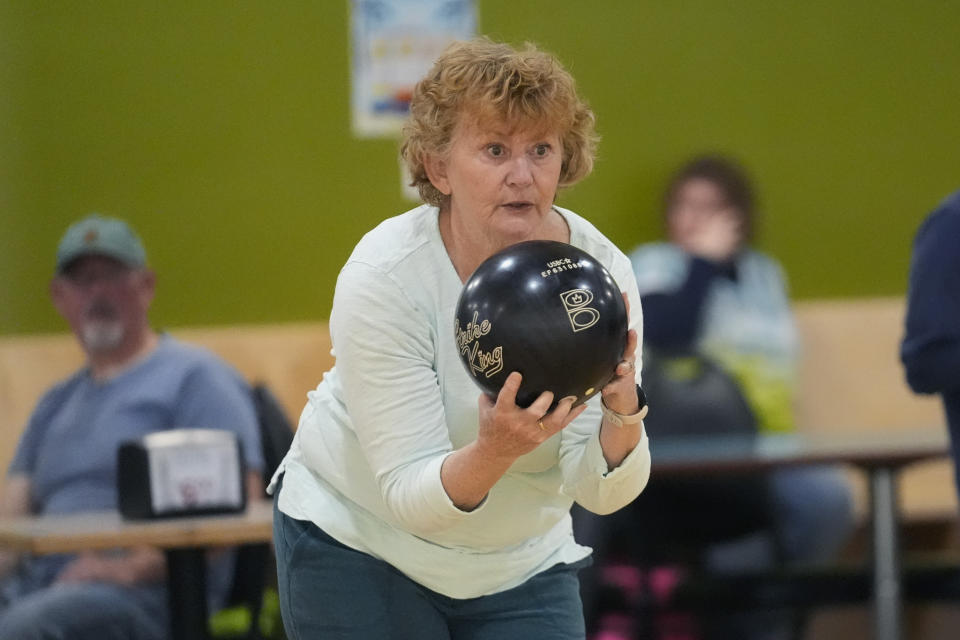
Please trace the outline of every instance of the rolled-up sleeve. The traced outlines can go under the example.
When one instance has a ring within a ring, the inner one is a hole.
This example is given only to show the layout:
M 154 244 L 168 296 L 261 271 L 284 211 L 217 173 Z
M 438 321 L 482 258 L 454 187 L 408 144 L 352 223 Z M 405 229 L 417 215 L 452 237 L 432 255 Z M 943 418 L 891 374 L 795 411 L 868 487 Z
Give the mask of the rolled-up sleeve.
M 435 332 L 425 312 L 414 305 L 401 284 L 379 269 L 361 262 L 351 262 L 341 272 L 336 289 L 330 327 L 346 408 L 363 453 L 374 475 L 384 501 L 399 524 L 408 531 L 421 535 L 445 529 L 479 511 L 464 512 L 455 506 L 442 486 L 440 470 L 444 460 L 452 451 L 434 359 Z

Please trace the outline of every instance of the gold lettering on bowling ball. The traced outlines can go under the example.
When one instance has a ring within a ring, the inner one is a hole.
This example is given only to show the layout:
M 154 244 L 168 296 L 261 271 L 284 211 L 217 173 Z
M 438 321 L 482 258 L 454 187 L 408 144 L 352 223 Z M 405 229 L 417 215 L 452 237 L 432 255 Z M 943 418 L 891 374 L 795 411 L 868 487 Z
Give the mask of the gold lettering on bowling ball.
M 567 312 L 573 332 L 578 332 L 589 328 L 596 324 L 600 318 L 600 314 L 598 310 L 592 307 L 588 306 L 593 299 L 593 293 L 585 289 L 573 289 L 560 294 L 561 300 Z
M 481 351 L 478 339 L 490 332 L 492 325 L 488 320 L 478 321 L 478 312 L 474 311 L 473 320 L 466 324 L 465 328 L 461 329 L 459 317 L 455 321 L 455 338 L 461 355 L 465 357 L 474 376 L 483 375 L 488 378 L 500 372 L 503 368 L 503 348 L 499 345 L 488 351 Z
M 485 319 L 478 323 L 478 313 L 476 310 L 473 315 L 472 321 L 468 322 L 465 328 L 461 330 L 459 317 L 455 319 L 455 336 L 457 345 L 461 353 L 465 353 L 470 343 L 482 336 L 488 334 L 491 328 L 490 322 Z

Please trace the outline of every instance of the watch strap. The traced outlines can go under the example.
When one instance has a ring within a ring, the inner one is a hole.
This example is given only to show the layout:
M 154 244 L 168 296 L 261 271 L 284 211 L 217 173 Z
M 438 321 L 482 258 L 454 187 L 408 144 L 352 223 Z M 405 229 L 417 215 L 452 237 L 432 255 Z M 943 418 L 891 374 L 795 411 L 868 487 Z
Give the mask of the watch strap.
M 601 397 L 601 404 L 603 415 L 613 424 L 618 427 L 625 425 L 640 423 L 646 416 L 649 410 L 647 403 L 645 394 L 639 385 L 636 386 L 639 409 L 635 414 L 621 414 L 609 408 Z

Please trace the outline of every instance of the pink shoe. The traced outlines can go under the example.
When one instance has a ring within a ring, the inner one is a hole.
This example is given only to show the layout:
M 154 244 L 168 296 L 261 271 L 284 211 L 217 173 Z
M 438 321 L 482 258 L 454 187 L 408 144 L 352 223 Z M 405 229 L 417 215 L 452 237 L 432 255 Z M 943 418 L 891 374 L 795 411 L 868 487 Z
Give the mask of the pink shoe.
M 601 581 L 605 584 L 615 586 L 623 593 L 628 602 L 637 602 L 641 594 L 643 587 L 643 573 L 639 568 L 628 564 L 612 564 L 603 567 L 601 575 Z
M 650 569 L 648 575 L 649 586 L 651 595 L 658 604 L 662 604 L 668 601 L 672 596 L 675 590 L 685 577 L 685 572 L 680 568 L 673 566 L 661 566 Z
M 633 617 L 624 613 L 609 613 L 602 616 L 599 625 L 599 631 L 590 638 L 590 640 L 631 640 L 635 637 L 636 633 L 635 623 Z

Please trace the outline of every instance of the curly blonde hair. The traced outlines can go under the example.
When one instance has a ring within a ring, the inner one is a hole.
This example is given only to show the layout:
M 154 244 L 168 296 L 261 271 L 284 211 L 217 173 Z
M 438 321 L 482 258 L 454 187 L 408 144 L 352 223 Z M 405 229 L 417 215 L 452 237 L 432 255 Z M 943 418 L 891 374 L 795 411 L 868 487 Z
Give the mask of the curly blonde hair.
M 593 111 L 577 95 L 574 80 L 555 57 L 527 43 L 522 51 L 484 37 L 451 44 L 436 61 L 426 76 L 418 82 L 413 92 L 409 119 L 404 127 L 401 153 L 412 177 L 411 186 L 417 187 L 424 202 L 443 208 L 450 199 L 430 182 L 423 162 L 426 155 L 443 156 L 448 152 L 457 123 L 465 112 L 480 118 L 492 118 L 515 125 L 560 132 L 563 150 L 559 187 L 570 186 L 588 175 L 592 170 L 598 139 Z

